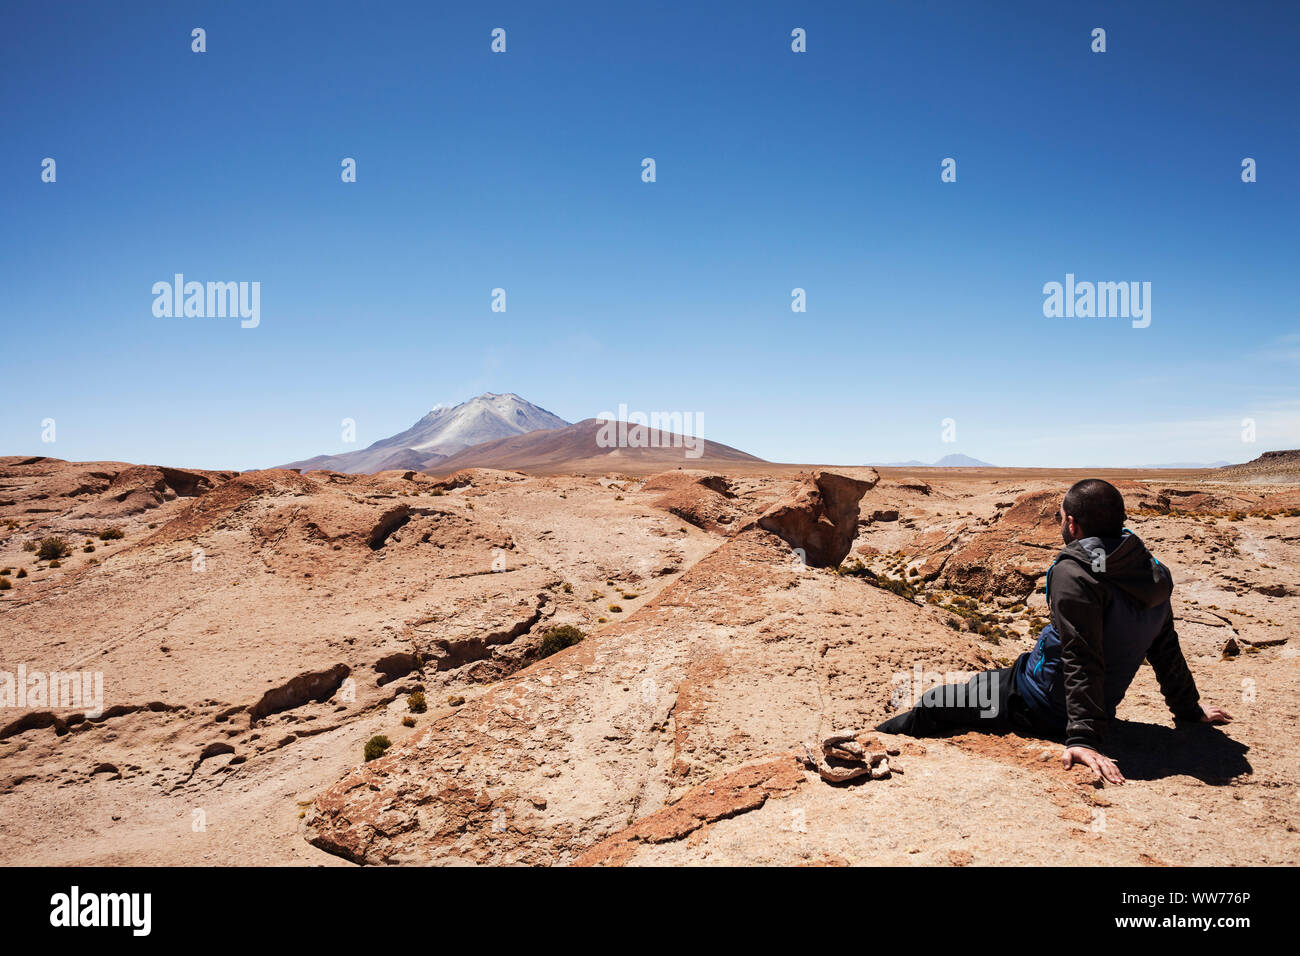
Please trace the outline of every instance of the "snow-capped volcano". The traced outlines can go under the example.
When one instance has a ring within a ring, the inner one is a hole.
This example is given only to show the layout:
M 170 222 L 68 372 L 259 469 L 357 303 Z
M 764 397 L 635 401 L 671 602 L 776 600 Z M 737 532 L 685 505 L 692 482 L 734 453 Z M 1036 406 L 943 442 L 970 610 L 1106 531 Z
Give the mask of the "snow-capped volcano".
M 283 466 L 303 470 L 324 469 L 348 473 L 370 473 L 394 468 L 422 470 L 436 465 L 440 460 L 474 445 L 535 431 L 566 428 L 570 423 L 514 394 L 485 393 L 453 407 L 438 405 L 407 430 L 378 441 L 362 450 L 334 455 L 323 455 Z

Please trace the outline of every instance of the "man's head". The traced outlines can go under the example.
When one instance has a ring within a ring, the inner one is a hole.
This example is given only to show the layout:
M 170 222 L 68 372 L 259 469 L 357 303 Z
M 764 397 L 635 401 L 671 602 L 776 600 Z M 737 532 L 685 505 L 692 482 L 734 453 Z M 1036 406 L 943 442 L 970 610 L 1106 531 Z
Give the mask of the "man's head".
M 1066 544 L 1085 537 L 1117 538 L 1122 535 L 1126 518 L 1122 495 L 1113 485 L 1101 479 L 1085 479 L 1074 484 L 1066 493 L 1063 503 L 1056 516 L 1060 523 L 1062 538 Z

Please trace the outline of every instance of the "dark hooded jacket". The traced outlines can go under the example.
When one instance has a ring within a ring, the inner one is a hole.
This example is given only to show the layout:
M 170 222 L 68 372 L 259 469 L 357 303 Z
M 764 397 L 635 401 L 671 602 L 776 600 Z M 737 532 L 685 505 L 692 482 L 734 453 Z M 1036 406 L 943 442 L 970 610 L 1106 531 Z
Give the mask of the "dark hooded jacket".
M 1099 749 L 1109 724 L 1144 658 L 1151 662 L 1164 697 L 1176 719 L 1198 719 L 1202 716 L 1197 689 L 1178 642 L 1170 602 L 1173 584 L 1169 569 L 1150 554 L 1138 537 L 1126 529 L 1120 539 L 1089 537 L 1072 542 L 1061 551 L 1047 575 L 1047 598 L 1052 622 L 1041 632 L 1034 650 L 1017 660 L 1017 688 L 1033 709 L 1057 727 L 1064 725 L 1067 745 Z

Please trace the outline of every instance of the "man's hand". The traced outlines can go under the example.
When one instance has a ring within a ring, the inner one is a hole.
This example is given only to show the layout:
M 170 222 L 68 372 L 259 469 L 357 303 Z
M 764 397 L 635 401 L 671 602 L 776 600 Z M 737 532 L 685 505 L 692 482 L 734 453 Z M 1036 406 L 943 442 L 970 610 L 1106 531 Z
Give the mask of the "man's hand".
M 1233 720 L 1232 716 L 1225 710 L 1216 706 L 1203 707 L 1203 715 L 1200 720 L 1202 723 L 1213 724 L 1226 724 Z
M 1123 784 L 1125 780 L 1116 764 L 1105 756 L 1089 748 L 1076 746 L 1066 748 L 1062 755 L 1063 767 L 1068 770 L 1075 763 L 1083 764 L 1091 769 L 1108 782 L 1114 784 Z

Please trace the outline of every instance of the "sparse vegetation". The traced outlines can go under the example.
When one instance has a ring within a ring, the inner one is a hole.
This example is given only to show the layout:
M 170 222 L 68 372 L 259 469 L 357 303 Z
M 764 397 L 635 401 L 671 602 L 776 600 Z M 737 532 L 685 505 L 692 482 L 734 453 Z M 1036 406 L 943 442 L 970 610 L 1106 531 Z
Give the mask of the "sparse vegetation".
M 19 568 L 15 576 L 17 579 L 21 579 L 27 577 L 27 572 L 25 568 Z
M 364 758 L 366 762 L 371 761 L 380 757 L 391 747 L 391 741 L 386 735 L 375 735 L 368 740 L 364 747 Z
M 414 714 L 425 713 L 427 709 L 427 705 L 425 695 L 423 691 L 417 690 L 408 695 L 407 702 L 409 712 Z
M 37 549 L 37 560 L 52 561 L 70 555 L 70 548 L 67 543 L 62 537 L 54 536 L 42 538 Z
M 448 705 L 454 707 L 462 706 L 465 702 L 465 698 L 460 695 L 452 695 L 448 697 Z
M 404 727 L 410 728 L 415 726 L 416 722 L 414 717 L 409 715 L 404 717 L 401 722 Z
M 49 562 L 49 568 L 61 568 L 61 562 L 56 559 Z
M 99 532 L 99 540 L 104 541 L 119 540 L 124 537 L 124 533 L 120 528 L 114 527 L 108 527 Z
M 546 658 L 566 648 L 581 642 L 586 636 L 578 627 L 570 624 L 553 626 L 545 632 L 539 646 L 539 658 Z
M 23 552 L 35 552 L 37 549 L 37 545 L 35 541 L 28 540 L 23 543 L 22 548 Z
M 859 559 L 854 558 L 841 564 L 836 570 L 837 574 L 844 576 L 874 578 L 877 575 Z
M 10 580 L 6 577 L 0 577 L 0 591 L 8 590 L 12 588 L 12 584 Z
M 892 592 L 909 600 L 913 600 L 916 594 L 915 588 L 906 580 L 880 576 L 868 580 L 875 586 Z
M 608 604 L 608 610 L 613 613 L 621 613 L 622 609 L 620 605 L 616 604 Z

